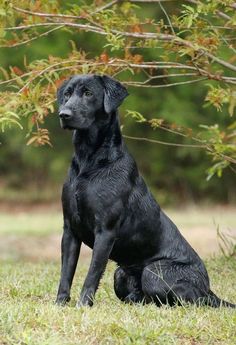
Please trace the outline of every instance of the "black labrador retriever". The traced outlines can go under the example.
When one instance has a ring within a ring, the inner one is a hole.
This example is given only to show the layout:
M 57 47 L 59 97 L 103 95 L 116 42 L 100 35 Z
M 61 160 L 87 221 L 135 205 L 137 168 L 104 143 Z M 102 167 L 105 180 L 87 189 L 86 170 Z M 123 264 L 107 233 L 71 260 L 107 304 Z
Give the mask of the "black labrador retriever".
M 61 128 L 74 130 L 73 139 L 75 150 L 68 176 L 63 188 L 62 199 L 64 222 L 64 231 L 62 241 L 62 261 L 61 278 L 56 303 L 63 305 L 70 300 L 70 291 L 79 255 L 82 242 L 93 249 L 92 259 L 77 306 L 92 305 L 99 283 L 109 258 L 119 264 L 114 275 L 114 287 L 117 298 L 128 303 L 137 302 L 148 303 L 152 301 L 158 306 L 165 304 L 172 306 L 184 302 L 194 303 L 200 305 L 236 307 L 234 305 L 220 299 L 210 290 L 208 274 L 202 261 L 169 218 L 165 215 L 147 187 L 124 143 L 120 129 L 117 109 L 128 94 L 126 88 L 119 82 L 107 76 L 89 75 L 77 75 L 64 82 L 58 91 L 59 113 Z

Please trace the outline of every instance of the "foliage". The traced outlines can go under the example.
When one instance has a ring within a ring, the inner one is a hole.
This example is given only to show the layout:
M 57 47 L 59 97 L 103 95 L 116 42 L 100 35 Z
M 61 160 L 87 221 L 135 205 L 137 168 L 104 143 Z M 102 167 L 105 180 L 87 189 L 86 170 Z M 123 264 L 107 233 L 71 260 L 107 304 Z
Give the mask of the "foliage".
M 63 57 L 59 54 L 48 54 L 47 58 L 38 58 L 30 59 L 30 54 L 24 56 L 22 61 L 17 65 L 1 68 L 2 80 L 0 84 L 2 88 L 0 102 L 0 123 L 2 130 L 15 125 L 19 127 L 27 126 L 28 135 L 27 144 L 42 145 L 50 143 L 48 130 L 43 127 L 46 119 L 50 113 L 54 113 L 55 92 L 58 85 L 72 73 L 105 73 L 118 78 L 130 88 L 152 89 L 204 85 L 208 88 L 205 98 L 205 106 L 214 106 L 218 112 L 226 111 L 228 106 L 229 118 L 227 125 L 222 127 L 220 117 L 216 127 L 205 125 L 197 129 L 180 127 L 172 121 L 168 126 L 157 126 L 164 131 L 168 129 L 170 133 L 187 138 L 188 142 L 181 145 L 193 147 L 197 145 L 213 157 L 213 165 L 209 169 L 209 178 L 216 174 L 220 177 L 224 168 L 229 167 L 233 170 L 236 162 L 236 126 L 235 115 L 236 91 L 234 33 L 234 28 L 236 23 L 235 4 L 233 0 L 217 1 L 206 1 L 188 0 L 183 4 L 174 0 L 171 7 L 163 1 L 141 1 L 137 0 L 108 2 L 100 0 L 95 0 L 89 5 L 82 1 L 78 2 L 70 1 L 62 6 L 58 0 L 30 2 L 23 0 L 18 7 L 18 1 L 1 1 L 0 16 L 1 16 L 0 43 L 6 54 L 10 54 L 13 48 L 27 47 L 29 53 L 33 52 L 33 45 L 42 37 L 49 37 L 57 32 L 68 34 L 71 46 L 69 53 Z M 96 47 L 80 47 L 79 38 L 86 37 L 88 43 L 94 36 L 100 40 L 100 50 Z M 136 110 L 132 109 L 126 113 L 141 122 L 153 125 L 156 119 L 145 120 L 145 115 L 141 114 L 137 116 Z

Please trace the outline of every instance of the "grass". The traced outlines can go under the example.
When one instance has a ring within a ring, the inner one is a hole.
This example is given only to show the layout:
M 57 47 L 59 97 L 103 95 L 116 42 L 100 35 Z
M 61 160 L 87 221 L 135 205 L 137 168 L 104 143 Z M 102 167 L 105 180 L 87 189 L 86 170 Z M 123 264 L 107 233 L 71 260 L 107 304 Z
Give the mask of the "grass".
M 114 263 L 109 263 L 96 296 L 95 302 L 92 308 L 87 307 L 77 310 L 75 305 L 88 269 L 88 258 L 82 258 L 77 271 L 72 289 L 72 299 L 69 305 L 63 308 L 54 305 L 60 273 L 60 264 L 58 256 L 54 257 L 50 260 L 38 260 L 34 262 L 23 255 L 14 255 L 14 248 L 9 246 L 7 260 L 0 254 L 0 345 L 41 345 L 112 344 L 136 345 L 155 344 L 167 345 L 172 344 L 182 345 L 213 344 L 232 345 L 236 343 L 236 310 L 224 308 L 214 309 L 207 307 L 199 308 L 187 305 L 183 307 L 170 308 L 166 307 L 158 308 L 154 305 L 125 305 L 117 299 L 113 290 L 113 274 L 115 267 Z M 51 210 L 44 210 L 36 211 L 25 210 L 17 213 L 0 213 L 0 234 L 2 249 L 5 243 L 9 245 L 8 238 L 15 236 L 25 243 L 34 243 L 36 247 L 39 238 L 48 239 L 50 234 L 58 234 L 63 226 L 60 212 Z M 212 290 L 220 297 L 236 303 L 236 263 L 235 256 L 229 257 L 217 256 L 209 258 L 206 262 L 211 281 Z M 199 217 L 195 211 L 187 214 L 184 209 L 182 213 L 178 212 L 173 218 L 179 217 L 177 223 L 182 222 L 191 227 L 199 224 Z M 228 214 L 229 224 L 233 223 L 234 211 Z M 205 213 L 202 218 L 210 219 Z M 39 251 L 45 249 L 40 247 Z
M 19 211 L 12 213 L 11 209 L 6 211 L 0 211 L 0 235 L 9 235 L 13 234 L 17 236 L 26 235 L 33 235 L 42 236 L 54 233 L 61 233 L 62 227 L 62 214 L 60 205 L 56 207 L 44 206 L 38 209 L 27 207 L 24 208 Z M 236 229 L 236 220 L 235 216 L 236 208 L 222 207 L 195 207 L 185 208 L 187 207 L 180 209 L 167 209 L 165 213 L 181 228 L 188 228 L 190 229 L 196 226 L 206 228 L 212 227 L 217 228 L 217 224 L 222 228 L 226 227 L 229 229 Z
M 25 211 L 14 213 L 0 212 L 0 218 L 1 222 L 0 227 L 0 235 L 7 235 L 24 236 L 28 235 L 39 236 L 43 236 L 54 233 L 61 233 L 62 231 L 63 221 L 61 212 L 55 210 L 51 212 L 37 212 Z
M 164 307 L 158 308 L 154 305 L 125 305 L 116 298 L 112 288 L 114 264 L 110 263 L 99 288 L 93 308 L 84 307 L 80 311 L 75 308 L 76 299 L 87 270 L 87 265 L 82 263 L 76 276 L 72 291 L 72 300 L 68 307 L 58 307 L 53 304 L 57 288 L 59 273 L 59 264 L 53 263 L 44 263 L 4 262 L 1 266 L 0 272 L 1 282 L 0 334 L 0 344 L 41 345 L 108 344 L 192 344 L 219 344 L 230 345 L 235 344 L 236 334 L 236 311 L 228 308 L 213 309 L 208 307 L 198 308 L 194 306 L 188 306 L 172 308 Z M 207 265 L 211 276 L 214 290 L 219 295 L 229 300 L 236 301 L 235 285 L 236 277 L 236 270 L 235 259 L 227 259 L 223 257 L 208 261 Z

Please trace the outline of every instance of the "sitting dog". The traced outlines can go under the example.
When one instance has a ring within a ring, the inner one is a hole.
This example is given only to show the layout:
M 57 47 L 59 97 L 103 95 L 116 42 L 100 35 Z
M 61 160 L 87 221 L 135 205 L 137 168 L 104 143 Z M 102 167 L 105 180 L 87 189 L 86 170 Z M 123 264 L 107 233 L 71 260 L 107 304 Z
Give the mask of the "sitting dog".
M 87 305 L 92 306 L 98 285 L 109 259 L 115 261 L 118 265 L 114 275 L 114 290 L 119 299 L 127 303 L 140 302 L 145 303 L 154 302 L 157 306 L 167 304 L 171 306 L 185 302 L 201 305 L 235 307 L 235 305 L 220 299 L 210 290 L 208 274 L 202 261 L 173 223 L 162 210 L 147 187 L 137 168 L 135 161 L 128 151 L 121 135 L 117 110 L 128 93 L 125 87 L 117 81 L 107 76 L 89 75 L 76 75 L 64 82 L 58 91 L 59 115 L 61 128 L 74 130 L 73 139 L 75 150 L 66 182 L 63 187 L 62 198 L 64 221 L 64 231 L 62 239 L 62 263 L 61 276 L 56 303 L 63 305 L 70 300 L 70 291 L 79 255 L 82 242 L 93 249 L 90 267 L 81 292 L 77 307 Z

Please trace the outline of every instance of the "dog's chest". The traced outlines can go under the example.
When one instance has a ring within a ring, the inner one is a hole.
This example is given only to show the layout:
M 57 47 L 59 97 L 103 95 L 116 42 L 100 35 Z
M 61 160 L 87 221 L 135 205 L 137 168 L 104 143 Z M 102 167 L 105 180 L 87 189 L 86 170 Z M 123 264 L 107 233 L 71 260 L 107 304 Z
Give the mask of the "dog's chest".
M 69 198 L 70 211 L 69 209 L 70 218 L 74 224 L 73 229 L 76 235 L 80 237 L 83 242 L 87 245 L 92 248 L 94 243 L 94 235 L 96 223 L 97 204 L 96 199 L 97 191 L 88 180 L 82 177 L 78 176 L 74 181 L 71 181 L 70 186 Z

